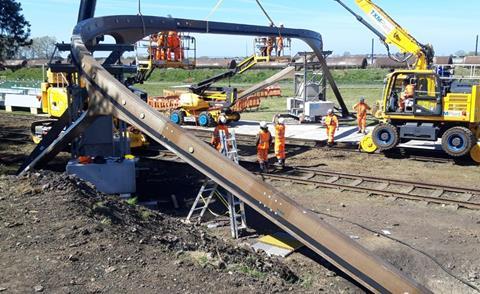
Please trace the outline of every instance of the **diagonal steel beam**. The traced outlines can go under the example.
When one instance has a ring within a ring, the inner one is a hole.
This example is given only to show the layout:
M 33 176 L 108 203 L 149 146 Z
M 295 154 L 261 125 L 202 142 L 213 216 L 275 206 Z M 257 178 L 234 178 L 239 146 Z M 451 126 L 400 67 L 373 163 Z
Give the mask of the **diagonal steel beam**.
M 420 285 L 349 238 L 295 202 L 283 193 L 227 159 L 203 142 L 187 131 L 172 123 L 167 118 L 151 108 L 106 71 L 92 56 L 85 45 L 100 35 L 113 35 L 117 41 L 124 43 L 136 41 L 154 32 L 169 30 L 188 32 L 239 35 L 274 35 L 279 31 L 275 28 L 236 24 L 144 16 L 110 16 L 86 20 L 76 25 L 72 39 L 72 55 L 81 72 L 83 78 L 87 79 L 87 90 L 89 94 L 89 112 L 93 115 L 111 114 L 133 125 L 175 153 L 185 161 L 201 172 L 214 180 L 268 219 L 302 242 L 312 250 L 336 266 L 371 291 L 379 293 L 429 293 L 428 289 Z M 321 36 L 317 33 L 305 30 L 281 29 L 282 36 L 301 39 L 310 45 L 320 60 L 323 60 Z

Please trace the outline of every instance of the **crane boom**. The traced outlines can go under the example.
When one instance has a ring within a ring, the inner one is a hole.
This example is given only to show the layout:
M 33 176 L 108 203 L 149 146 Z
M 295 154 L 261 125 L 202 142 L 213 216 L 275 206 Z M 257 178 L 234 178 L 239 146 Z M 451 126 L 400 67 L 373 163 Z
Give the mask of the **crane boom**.
M 415 56 L 417 59 L 415 63 L 414 68 L 418 70 L 423 70 L 428 69 L 433 62 L 434 51 L 431 45 L 424 45 L 418 41 L 396 22 L 381 8 L 370 0 L 354 0 L 357 5 L 372 21 L 379 29 L 378 30 L 360 16 L 354 12 L 340 0 L 334 0 L 344 7 L 348 11 L 352 14 L 363 24 L 379 37 L 385 44 L 389 52 L 388 44 L 392 44 L 396 46 L 401 53 L 409 54 L 405 59 L 401 60 L 394 58 L 397 61 L 402 62 L 407 61 L 410 57 Z M 389 53 L 389 57 L 393 58 Z

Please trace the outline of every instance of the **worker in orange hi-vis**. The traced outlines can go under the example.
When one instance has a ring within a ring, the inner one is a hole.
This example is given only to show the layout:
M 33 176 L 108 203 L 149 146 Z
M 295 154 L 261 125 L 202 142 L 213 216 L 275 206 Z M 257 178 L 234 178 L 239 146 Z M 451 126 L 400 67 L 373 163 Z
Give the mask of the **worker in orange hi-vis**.
M 167 43 L 167 60 L 170 61 L 172 60 L 172 54 L 174 54 L 174 52 L 176 41 L 176 32 L 172 31 L 170 31 L 168 32 Z
M 358 103 L 353 106 L 353 108 L 357 113 L 357 115 L 358 133 L 361 133 L 366 134 L 366 128 L 367 112 L 372 109 L 371 108 L 368 104 L 365 103 L 365 98 L 361 97 Z
M 285 160 L 286 156 L 285 151 L 285 119 L 282 117 L 275 116 L 274 120 L 275 124 L 275 136 L 274 147 L 275 155 L 277 159 L 277 164 L 283 168 L 285 167 Z
M 154 44 L 158 46 L 157 41 L 158 43 L 158 35 L 155 33 L 150 36 L 150 41 L 148 51 L 149 54 L 151 59 L 156 60 L 157 58 L 157 50 L 158 48 L 154 46 L 151 46 Z
M 336 115 L 334 114 L 332 109 L 329 109 L 327 112 L 324 123 L 326 127 L 328 140 L 327 141 L 327 145 L 329 146 L 333 146 L 334 144 L 334 139 L 335 133 L 339 128 L 338 119 Z
M 280 33 L 279 36 L 276 37 L 276 54 L 279 58 L 282 54 L 282 53 L 284 46 L 284 42 L 283 38 Z M 282 24 L 280 24 L 280 29 L 284 28 L 284 25 Z
M 267 36 L 266 43 L 266 56 L 271 56 L 273 50 L 274 42 L 274 37 L 270 36 L 268 38 Z
M 230 135 L 229 132 L 228 126 L 226 125 L 227 121 L 225 117 L 223 115 L 219 117 L 218 124 L 215 128 L 212 134 L 211 143 L 211 145 L 215 148 L 220 152 L 223 152 L 224 146 L 223 141 L 222 143 L 221 138 L 220 133 L 223 132 L 223 136 L 224 136 L 228 139 Z
M 414 98 L 415 92 L 415 86 L 416 82 L 414 78 L 412 78 L 408 77 L 408 78 L 404 80 L 403 85 L 404 83 L 404 89 L 398 102 L 398 110 L 401 112 L 405 111 L 407 101 Z
M 272 142 L 272 138 L 271 134 L 268 129 L 267 123 L 265 121 L 261 121 L 263 122 L 260 122 L 260 130 L 256 137 L 257 155 L 257 159 L 258 159 L 261 171 L 267 173 L 268 171 L 268 153 Z
M 166 59 L 166 55 L 167 49 L 166 50 L 167 44 L 167 36 L 166 32 L 160 32 L 157 38 L 157 60 L 164 60 Z
M 183 59 L 183 51 L 181 37 L 177 32 L 176 34 L 176 42 L 174 52 L 176 62 L 177 61 L 182 61 Z

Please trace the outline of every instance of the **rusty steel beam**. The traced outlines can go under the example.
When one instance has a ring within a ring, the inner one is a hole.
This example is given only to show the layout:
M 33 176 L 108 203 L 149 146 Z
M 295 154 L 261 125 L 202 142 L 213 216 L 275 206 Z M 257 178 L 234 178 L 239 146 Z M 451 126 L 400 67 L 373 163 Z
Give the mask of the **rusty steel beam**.
M 219 184 L 268 219 L 300 241 L 315 252 L 373 292 L 382 293 L 430 293 L 427 289 L 369 251 L 312 213 L 272 186 L 263 182 L 254 175 L 226 158 L 189 132 L 170 122 L 168 118 L 154 110 L 106 71 L 93 57 L 85 46 L 98 36 L 106 34 L 111 35 L 119 42 L 124 43 L 134 42 L 154 32 L 169 30 L 188 32 L 239 35 L 261 35 L 278 34 L 278 30 L 274 28 L 239 24 L 221 23 L 169 18 L 132 16 L 111 16 L 86 20 L 77 25 L 72 36 L 72 56 L 86 82 L 89 95 L 89 115 L 113 115 L 136 127 L 153 139 L 175 153 L 186 162 Z M 303 30 L 283 29 L 281 34 L 285 37 L 300 38 L 310 45 L 323 62 L 321 36 L 315 32 Z

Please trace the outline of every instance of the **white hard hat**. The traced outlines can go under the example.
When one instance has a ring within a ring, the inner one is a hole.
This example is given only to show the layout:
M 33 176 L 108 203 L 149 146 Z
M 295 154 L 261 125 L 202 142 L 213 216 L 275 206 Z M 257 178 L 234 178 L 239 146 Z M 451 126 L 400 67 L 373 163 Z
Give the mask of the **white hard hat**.
M 280 124 L 284 124 L 285 120 L 283 117 L 281 117 L 278 119 L 278 123 Z
M 260 128 L 267 128 L 267 123 L 265 121 L 261 121 L 259 125 L 260 125 Z
M 221 115 L 220 117 L 219 115 L 219 122 L 223 124 L 226 124 L 227 120 L 225 116 Z
M 328 114 L 332 114 L 333 113 L 333 109 L 328 109 L 327 112 Z

